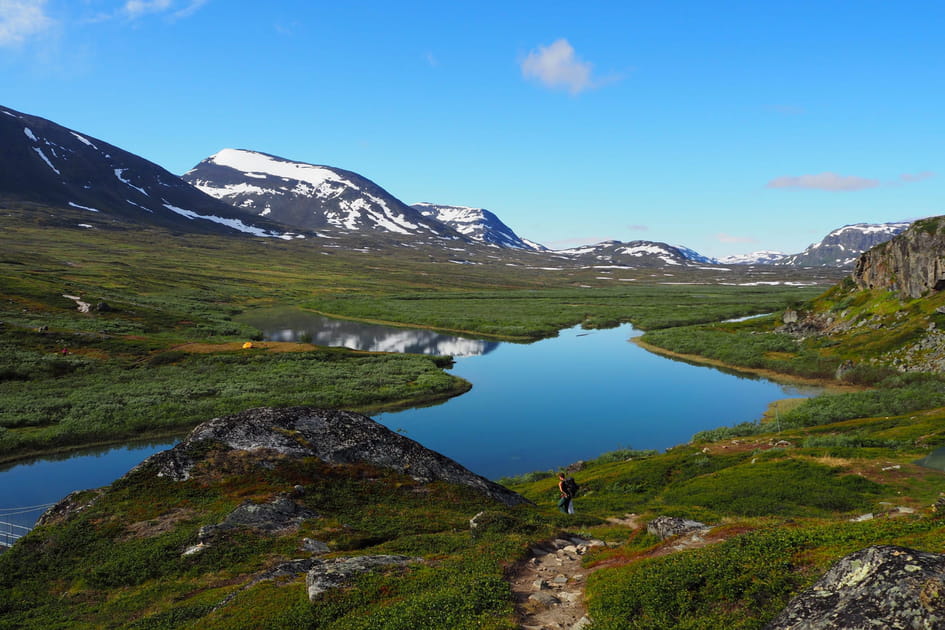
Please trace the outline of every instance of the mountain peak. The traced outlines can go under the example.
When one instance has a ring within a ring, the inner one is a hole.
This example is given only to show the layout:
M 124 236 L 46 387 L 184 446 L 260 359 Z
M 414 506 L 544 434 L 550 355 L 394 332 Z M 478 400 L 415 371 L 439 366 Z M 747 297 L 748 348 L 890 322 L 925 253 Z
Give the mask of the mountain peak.
M 428 218 L 434 219 L 451 227 L 461 234 L 479 242 L 508 248 L 544 251 L 546 248 L 533 242 L 522 239 L 493 213 L 485 209 L 462 206 L 437 204 L 426 202 L 412 204 L 412 207 Z
M 453 239 L 461 238 L 453 230 L 427 218 L 363 176 L 338 168 L 295 161 L 255 151 L 226 148 L 207 158 L 183 175 L 183 179 L 209 195 L 227 203 L 249 216 L 261 216 L 289 226 L 311 229 L 333 228 L 348 232 L 361 231 L 387 232 L 402 235 L 429 236 Z

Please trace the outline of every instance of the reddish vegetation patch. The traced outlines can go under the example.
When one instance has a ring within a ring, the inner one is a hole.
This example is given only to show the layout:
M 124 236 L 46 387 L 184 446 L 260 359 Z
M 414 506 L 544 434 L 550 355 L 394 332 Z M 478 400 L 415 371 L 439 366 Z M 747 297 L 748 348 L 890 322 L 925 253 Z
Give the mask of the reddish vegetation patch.
M 146 538 L 150 538 L 171 531 L 177 523 L 193 518 L 196 514 L 195 510 L 188 508 L 176 508 L 171 511 L 154 518 L 130 524 L 126 529 L 127 531 L 124 540 L 128 540 Z

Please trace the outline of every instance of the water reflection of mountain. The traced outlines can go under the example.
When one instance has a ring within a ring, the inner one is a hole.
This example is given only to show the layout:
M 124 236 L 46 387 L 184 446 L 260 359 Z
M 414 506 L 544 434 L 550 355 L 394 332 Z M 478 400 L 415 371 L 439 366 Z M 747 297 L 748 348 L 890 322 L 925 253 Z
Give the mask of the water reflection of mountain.
M 244 321 L 262 330 L 266 340 L 292 342 L 303 341 L 325 346 L 340 346 L 358 350 L 438 355 L 451 355 L 457 357 L 484 355 L 496 349 L 500 342 L 471 339 L 453 336 L 423 329 L 398 328 L 359 322 L 333 319 L 297 311 L 291 312 L 283 311 L 256 315 Z

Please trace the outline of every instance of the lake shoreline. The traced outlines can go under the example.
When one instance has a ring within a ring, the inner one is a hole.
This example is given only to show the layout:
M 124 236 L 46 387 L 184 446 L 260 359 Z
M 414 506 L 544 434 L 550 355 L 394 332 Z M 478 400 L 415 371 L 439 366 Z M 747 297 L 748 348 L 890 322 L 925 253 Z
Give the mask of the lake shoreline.
M 196 424 L 183 424 L 152 432 L 144 432 L 134 435 L 124 435 L 109 439 L 61 445 L 48 449 L 37 449 L 21 453 L 7 453 L 0 455 L 0 468 L 27 460 L 114 446 L 119 447 L 135 442 L 158 441 L 168 438 L 183 437 L 201 423 L 213 418 L 207 418 Z M 450 391 L 360 406 L 353 406 L 343 410 L 356 412 L 369 416 L 376 413 L 398 411 L 415 407 L 434 406 L 466 393 L 472 389 L 472 383 L 459 377 L 453 377 L 462 382 Z
M 822 387 L 829 393 L 843 393 L 868 390 L 868 387 L 844 383 L 833 379 L 815 378 L 786 374 L 762 368 L 750 368 L 727 363 L 719 360 L 697 355 L 680 353 L 662 348 L 646 342 L 639 337 L 633 337 L 629 341 L 647 351 L 655 354 L 696 364 L 710 366 L 758 376 L 777 383 L 789 385 L 806 385 Z

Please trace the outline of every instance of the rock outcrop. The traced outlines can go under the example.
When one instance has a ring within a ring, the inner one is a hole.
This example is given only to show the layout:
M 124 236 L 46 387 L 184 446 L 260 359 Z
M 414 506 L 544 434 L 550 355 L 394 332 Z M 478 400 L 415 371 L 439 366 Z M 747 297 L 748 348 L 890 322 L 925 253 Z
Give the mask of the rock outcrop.
M 703 523 L 678 517 L 660 516 L 647 524 L 647 532 L 658 537 L 663 540 L 673 537 L 696 531 L 701 532 L 705 532 L 712 528 Z
M 883 289 L 893 291 L 903 298 L 917 298 L 931 291 L 939 291 L 945 288 L 945 216 L 918 221 L 897 237 L 864 253 L 856 262 L 852 278 L 861 289 Z
M 377 555 L 373 556 L 362 556 L 321 560 L 312 560 L 307 574 L 306 581 L 308 596 L 310 601 L 314 601 L 323 593 L 331 589 L 343 587 L 358 575 L 383 568 L 396 567 L 421 562 L 423 559 L 397 555 Z
M 318 517 L 313 511 L 299 507 L 289 496 L 281 495 L 270 502 L 261 504 L 250 501 L 246 501 L 225 517 L 221 523 L 202 527 L 198 536 L 203 541 L 213 537 L 216 533 L 236 528 L 251 528 L 262 532 L 273 533 L 290 529 L 297 529 L 304 520 Z
M 945 555 L 918 551 L 896 546 L 874 546 L 854 553 L 840 560 L 814 585 L 794 598 L 764 630 L 873 630 L 877 628 L 907 628 L 932 630 L 945 627 Z
M 255 452 L 263 457 L 317 458 L 327 463 L 340 464 L 366 463 L 401 472 L 422 483 L 441 481 L 468 486 L 508 506 L 528 503 L 527 499 L 483 477 L 473 473 L 453 460 L 433 451 L 406 437 L 394 432 L 365 416 L 352 412 L 303 407 L 281 409 L 261 408 L 248 410 L 234 415 L 212 419 L 196 427 L 187 438 L 173 448 L 150 457 L 138 466 L 155 470 L 155 475 L 180 481 L 188 479 L 210 444 L 222 445 L 230 449 Z

